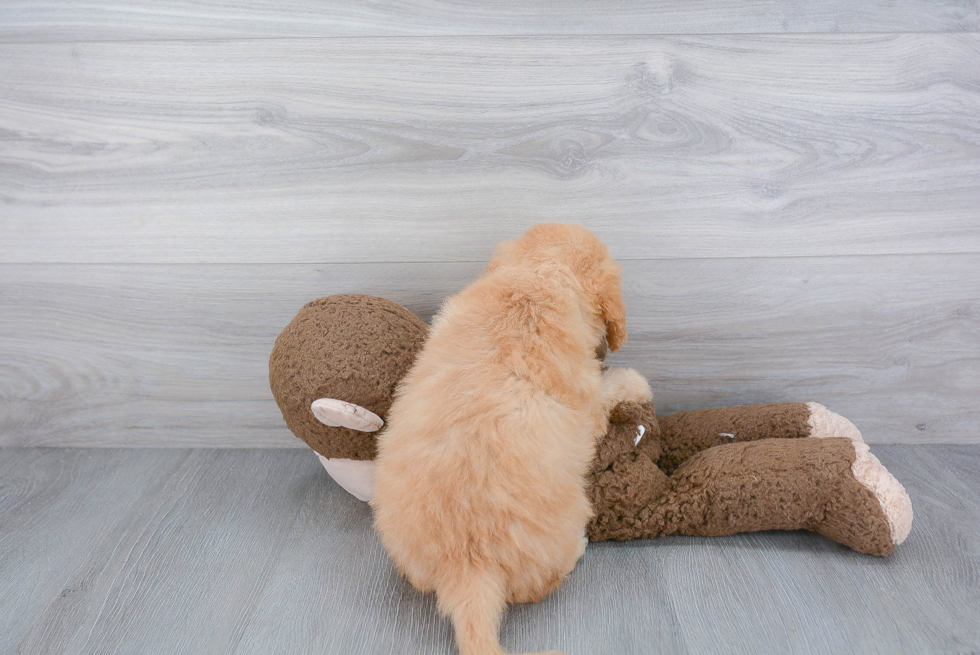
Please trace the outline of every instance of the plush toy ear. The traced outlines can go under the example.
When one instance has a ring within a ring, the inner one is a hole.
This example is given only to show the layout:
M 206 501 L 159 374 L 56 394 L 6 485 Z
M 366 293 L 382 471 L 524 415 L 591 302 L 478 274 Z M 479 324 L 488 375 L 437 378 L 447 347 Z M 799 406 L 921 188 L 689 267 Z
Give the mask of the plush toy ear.
M 374 432 L 383 427 L 384 421 L 376 414 L 358 405 L 337 399 L 327 398 L 321 398 L 314 401 L 311 405 L 311 411 L 320 422 L 331 427 L 343 427 L 364 432 Z

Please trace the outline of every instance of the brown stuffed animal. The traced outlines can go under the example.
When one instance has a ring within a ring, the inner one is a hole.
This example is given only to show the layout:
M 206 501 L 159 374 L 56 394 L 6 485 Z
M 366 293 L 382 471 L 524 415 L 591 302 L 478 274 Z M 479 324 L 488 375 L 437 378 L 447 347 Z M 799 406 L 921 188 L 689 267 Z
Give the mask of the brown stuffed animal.
M 591 541 L 649 538 L 671 534 L 714 536 L 769 529 L 805 529 L 815 531 L 864 554 L 887 555 L 908 536 L 912 518 L 911 502 L 900 483 L 876 460 L 851 422 L 815 403 L 786 403 L 688 411 L 657 418 L 652 404 L 622 403 L 611 412 L 609 432 L 601 441 L 587 483 L 596 514 L 586 530 Z M 427 335 L 427 325 L 408 310 L 386 299 L 361 295 L 337 295 L 309 302 L 278 337 L 270 361 L 270 385 L 289 428 L 316 451 L 325 468 L 338 483 L 363 501 L 371 498 L 376 433 L 382 428 L 398 381 L 406 374 Z M 605 349 L 600 345 L 596 356 L 604 359 Z
M 387 299 L 366 295 L 336 295 L 309 302 L 279 335 L 270 358 L 270 386 L 288 427 L 317 453 L 328 472 L 338 483 L 361 500 L 370 500 L 373 483 L 373 460 L 376 454 L 376 436 L 391 405 L 396 385 L 408 371 L 428 332 L 428 326 L 412 312 Z
M 622 403 L 613 410 L 607 435 L 599 445 L 589 480 L 591 500 L 597 513 L 587 528 L 590 541 L 651 538 L 667 534 L 717 536 L 753 531 L 806 529 L 817 532 L 862 553 L 886 556 L 909 535 L 912 517 L 911 503 L 903 488 L 870 452 L 851 423 L 817 404 L 785 403 L 688 411 L 657 418 L 652 404 Z

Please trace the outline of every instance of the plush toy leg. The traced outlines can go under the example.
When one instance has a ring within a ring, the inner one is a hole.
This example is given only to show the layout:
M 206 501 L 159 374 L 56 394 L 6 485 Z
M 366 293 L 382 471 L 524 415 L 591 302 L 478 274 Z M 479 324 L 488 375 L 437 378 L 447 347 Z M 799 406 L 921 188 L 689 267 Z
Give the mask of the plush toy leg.
M 818 532 L 859 552 L 881 556 L 889 554 L 909 533 L 912 513 L 910 500 L 902 487 L 870 453 L 866 445 L 843 438 L 821 439 L 766 439 L 752 442 L 728 444 L 703 451 L 683 464 L 670 479 L 668 489 L 657 506 L 641 518 L 648 536 L 671 534 L 718 536 L 750 531 L 807 529 Z
M 658 418 L 662 437 L 663 450 L 659 463 L 669 476 L 687 459 L 702 451 L 715 446 L 771 438 L 779 439 L 809 437 L 846 437 L 854 441 L 861 441 L 861 434 L 850 421 L 816 403 L 774 403 L 765 404 L 685 411 Z

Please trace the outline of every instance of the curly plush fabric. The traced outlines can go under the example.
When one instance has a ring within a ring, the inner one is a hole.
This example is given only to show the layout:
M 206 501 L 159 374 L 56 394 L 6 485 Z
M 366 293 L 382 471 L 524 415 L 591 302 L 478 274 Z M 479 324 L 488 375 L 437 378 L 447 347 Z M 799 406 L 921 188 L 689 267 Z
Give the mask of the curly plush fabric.
M 685 462 L 672 477 L 669 492 L 649 514 L 648 525 L 658 534 L 717 536 L 749 531 L 806 529 L 820 533 L 859 552 L 887 556 L 894 548 L 884 513 L 874 494 L 855 479 L 850 469 L 856 457 L 853 442 L 844 438 L 825 439 L 804 439 L 792 444 L 774 439 L 724 445 L 707 450 Z
M 659 464 L 669 476 L 685 461 L 698 452 L 710 447 L 765 438 L 796 438 L 810 436 L 811 427 L 808 422 L 810 410 L 805 403 L 784 402 L 778 403 L 711 409 L 701 409 L 678 412 L 659 418 L 666 450 Z
M 599 443 L 592 470 L 587 480 L 589 495 L 595 514 L 587 528 L 587 535 L 591 541 L 632 539 L 638 528 L 638 518 L 644 509 L 656 504 L 667 490 L 668 478 L 657 466 L 661 453 L 661 439 L 657 420 L 652 403 L 619 403 L 610 416 L 609 431 Z
M 880 556 L 890 554 L 895 545 L 885 513 L 874 493 L 854 476 L 852 467 L 858 454 L 850 438 L 806 439 L 806 430 L 793 426 L 806 425 L 807 417 L 799 415 L 789 403 L 746 407 L 734 414 L 723 409 L 688 414 L 677 421 L 656 417 L 652 404 L 623 404 L 613 412 L 609 432 L 600 447 L 588 480 L 590 496 L 596 513 L 586 532 L 591 541 L 651 538 L 667 535 L 719 536 L 751 531 L 808 529 L 822 534 L 857 551 Z M 692 452 L 668 477 L 663 469 L 674 464 L 680 452 Z M 713 430 L 724 429 L 727 442 L 714 446 Z M 673 431 L 657 430 L 657 422 L 672 424 Z M 736 442 L 726 435 L 733 433 L 747 440 Z M 635 442 L 639 426 L 643 426 L 644 437 Z M 782 438 L 760 438 L 771 432 Z
M 307 303 L 278 337 L 270 358 L 270 387 L 289 429 L 323 457 L 369 461 L 376 456 L 376 433 L 327 426 L 317 420 L 309 408 L 317 398 L 333 398 L 355 403 L 384 418 L 391 404 L 395 387 L 408 371 L 428 333 L 428 326 L 414 314 L 398 304 L 379 297 L 353 294 L 326 297 Z

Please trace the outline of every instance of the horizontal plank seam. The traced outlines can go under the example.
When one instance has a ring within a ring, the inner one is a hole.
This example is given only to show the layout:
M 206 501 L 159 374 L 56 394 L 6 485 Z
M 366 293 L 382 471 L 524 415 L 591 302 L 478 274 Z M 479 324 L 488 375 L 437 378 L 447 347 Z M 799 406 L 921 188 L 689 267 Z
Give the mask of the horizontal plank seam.
M 245 261 L 237 262 L 121 262 L 115 261 L 93 262 L 8 262 L 0 261 L 0 266 L 8 267 L 19 266 L 30 267 L 35 266 L 102 266 L 172 267 L 177 266 L 351 266 L 374 265 L 414 265 L 473 264 L 486 263 L 485 259 L 466 260 L 419 260 L 409 261 L 405 260 L 349 261 L 314 261 L 254 262 Z M 815 259 L 933 257 L 979 256 L 980 252 L 966 251 L 951 252 L 879 253 L 858 253 L 807 255 L 794 255 L 706 257 L 665 257 L 643 258 L 615 257 L 618 262 L 694 261 L 752 260 Z
M 178 446 L 170 447 L 150 446 L 146 447 L 136 446 L 63 445 L 23 446 L 0 446 L 0 454 L 15 451 L 42 450 L 46 451 L 58 449 L 69 450 L 131 451 L 159 451 L 163 452 L 186 451 L 213 451 L 217 452 L 232 451 L 248 451 L 257 450 L 290 452 L 309 447 L 297 439 L 297 445 L 288 447 L 278 446 L 250 446 L 246 447 L 238 446 L 221 447 L 207 446 Z M 980 444 L 963 442 L 923 442 L 916 443 L 901 443 L 885 442 L 868 444 L 876 448 L 919 448 L 923 447 L 941 449 L 980 449 Z
M 779 36 L 788 37 L 829 36 L 846 38 L 860 36 L 923 35 L 947 35 L 980 34 L 980 28 L 967 30 L 927 31 L 851 32 L 759 32 L 653 33 L 601 33 L 497 34 L 475 33 L 470 34 L 404 35 L 359 35 L 246 37 L 117 39 L 43 40 L 8 40 L 0 37 L 0 45 L 40 45 L 71 44 L 128 43 L 234 42 L 288 40 L 364 40 L 415 39 L 419 40 L 484 38 L 491 39 L 557 39 L 622 38 L 675 38 Z
M 298 446 L 246 446 L 223 447 L 205 446 L 169 446 L 165 447 L 157 446 L 152 447 L 130 446 L 80 446 L 76 445 L 54 446 L 47 445 L 41 446 L 0 446 L 0 454 L 18 451 L 47 451 L 55 449 L 74 450 L 88 450 L 96 448 L 102 451 L 157 451 L 169 453 L 177 451 L 207 451 L 223 452 L 236 450 L 243 451 L 250 451 L 259 448 L 270 451 L 275 450 L 280 450 L 284 452 L 291 452 L 306 445 L 297 440 Z M 927 442 L 921 443 L 878 443 L 877 447 L 890 448 L 910 447 L 915 448 L 926 447 L 930 448 L 963 449 L 980 449 L 979 443 Z

